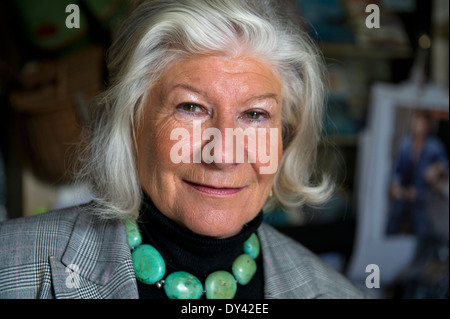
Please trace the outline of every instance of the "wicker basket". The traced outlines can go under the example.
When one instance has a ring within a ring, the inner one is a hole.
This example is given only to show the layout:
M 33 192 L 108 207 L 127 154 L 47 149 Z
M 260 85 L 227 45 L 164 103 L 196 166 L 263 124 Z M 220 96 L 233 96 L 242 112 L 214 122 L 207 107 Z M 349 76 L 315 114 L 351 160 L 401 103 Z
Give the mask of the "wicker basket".
M 27 89 L 18 90 L 11 93 L 10 98 L 11 105 L 20 114 L 23 121 L 27 152 L 30 164 L 36 176 L 54 183 L 70 181 L 76 156 L 76 145 L 80 142 L 81 132 L 81 124 L 86 120 L 87 108 L 87 102 L 102 89 L 104 51 L 101 47 L 91 46 L 70 54 L 58 60 L 39 62 L 28 68 L 22 76 L 22 83 Z

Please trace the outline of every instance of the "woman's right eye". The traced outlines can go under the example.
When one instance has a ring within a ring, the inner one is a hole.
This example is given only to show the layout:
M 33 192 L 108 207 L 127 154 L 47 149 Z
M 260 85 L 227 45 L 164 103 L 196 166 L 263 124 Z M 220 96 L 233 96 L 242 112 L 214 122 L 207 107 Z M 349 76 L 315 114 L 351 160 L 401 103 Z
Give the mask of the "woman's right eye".
M 202 107 L 196 104 L 192 103 L 180 103 L 176 108 L 181 111 L 188 113 L 201 113 L 204 111 Z
M 208 110 L 204 107 L 195 103 L 187 102 L 185 103 L 181 103 L 176 106 L 175 113 L 175 117 L 179 120 L 184 122 L 185 121 L 199 120 L 203 121 L 206 120 L 209 116 L 209 114 Z

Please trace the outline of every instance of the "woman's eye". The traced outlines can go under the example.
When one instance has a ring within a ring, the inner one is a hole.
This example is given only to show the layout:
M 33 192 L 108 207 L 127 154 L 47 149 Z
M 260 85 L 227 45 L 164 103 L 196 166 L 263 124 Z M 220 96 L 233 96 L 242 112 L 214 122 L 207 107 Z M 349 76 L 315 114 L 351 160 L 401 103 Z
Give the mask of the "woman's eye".
M 251 120 L 258 120 L 267 119 L 268 117 L 267 113 L 259 111 L 251 111 L 246 113 L 246 117 Z
M 195 104 L 191 103 L 182 103 L 184 104 L 180 104 L 177 108 L 178 108 L 182 110 L 187 112 L 194 113 L 200 111 L 201 111 L 201 107 Z
M 195 119 L 204 120 L 209 116 L 208 110 L 206 109 L 202 106 L 194 103 L 187 102 L 185 103 L 177 104 L 175 112 L 175 117 L 179 120 L 183 121 Z

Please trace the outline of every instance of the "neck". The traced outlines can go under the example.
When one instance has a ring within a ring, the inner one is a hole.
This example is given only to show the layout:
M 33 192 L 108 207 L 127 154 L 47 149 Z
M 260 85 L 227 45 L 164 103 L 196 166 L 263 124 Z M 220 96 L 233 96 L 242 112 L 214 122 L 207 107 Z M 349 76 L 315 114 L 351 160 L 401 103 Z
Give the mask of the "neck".
M 190 272 L 203 281 L 207 275 L 214 271 L 229 268 L 236 257 L 242 254 L 242 248 L 244 241 L 248 239 L 252 233 L 254 233 L 262 222 L 262 211 L 250 222 L 244 226 L 239 234 L 228 238 L 219 239 L 201 236 L 190 231 L 190 230 L 175 223 L 164 215 L 158 210 L 150 199 L 146 197 L 142 204 L 141 213 L 141 230 L 144 237 L 144 241 L 152 245 L 160 252 L 164 259 L 168 268 L 177 271 L 181 270 Z

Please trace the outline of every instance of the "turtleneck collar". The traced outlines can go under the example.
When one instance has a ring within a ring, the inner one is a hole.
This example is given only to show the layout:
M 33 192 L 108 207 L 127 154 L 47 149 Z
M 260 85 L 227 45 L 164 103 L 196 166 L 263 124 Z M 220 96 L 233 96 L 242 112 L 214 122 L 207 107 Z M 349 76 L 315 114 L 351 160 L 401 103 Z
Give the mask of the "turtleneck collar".
M 243 244 L 258 228 L 261 224 L 263 219 L 262 211 L 251 221 L 245 225 L 240 233 L 234 236 L 223 239 L 218 239 L 202 236 L 194 233 L 188 229 L 181 226 L 172 221 L 159 211 L 149 197 L 145 196 L 141 206 L 139 225 L 142 234 L 144 242 L 152 245 L 160 252 L 166 264 L 166 275 L 176 271 L 186 271 L 194 275 L 203 282 L 210 273 L 219 270 L 224 270 L 231 271 L 231 266 L 233 262 L 239 255 L 243 253 Z M 262 263 L 257 261 L 259 265 L 257 273 L 262 274 L 261 268 Z M 249 283 L 251 289 L 256 289 L 263 290 L 260 286 L 251 288 Z M 149 290 L 141 285 L 139 286 L 142 294 L 142 288 Z M 262 276 L 258 279 L 254 278 L 253 280 L 260 280 Z

